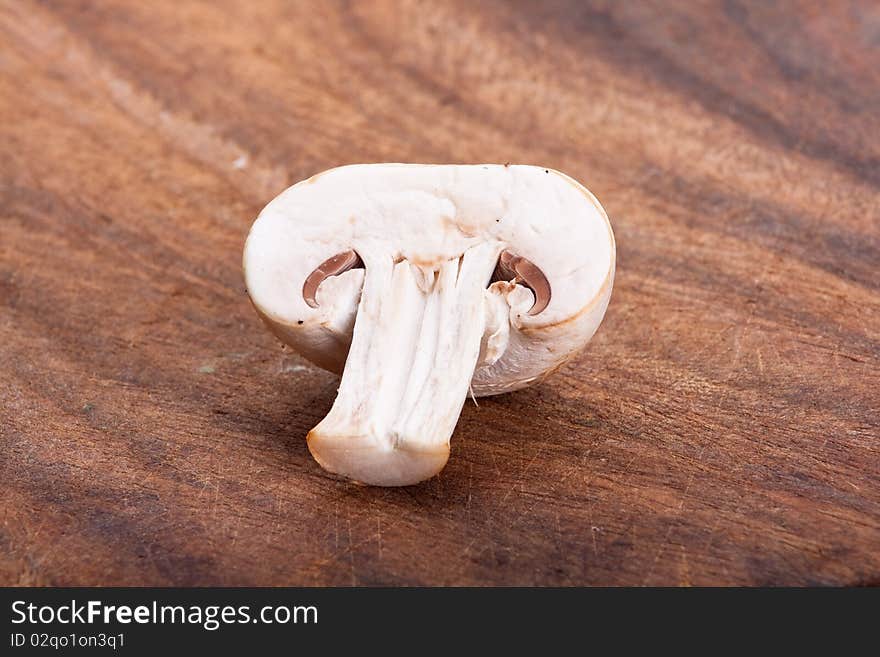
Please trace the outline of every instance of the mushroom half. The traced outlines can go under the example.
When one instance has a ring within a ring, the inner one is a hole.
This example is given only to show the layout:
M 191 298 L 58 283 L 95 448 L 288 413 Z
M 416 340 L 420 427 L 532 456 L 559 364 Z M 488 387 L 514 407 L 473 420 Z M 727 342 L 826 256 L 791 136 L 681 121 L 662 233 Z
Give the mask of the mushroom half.
M 415 484 L 438 473 L 448 460 L 450 439 L 467 396 L 495 395 L 535 384 L 579 351 L 594 334 L 605 312 L 611 292 L 615 266 L 615 243 L 608 217 L 595 197 L 582 185 L 559 171 L 531 166 L 367 164 L 334 168 L 290 187 L 267 205 L 254 223 L 244 249 L 244 274 L 254 308 L 277 337 L 315 364 L 343 376 L 331 411 L 307 436 L 310 452 L 325 469 L 367 484 L 390 486 Z

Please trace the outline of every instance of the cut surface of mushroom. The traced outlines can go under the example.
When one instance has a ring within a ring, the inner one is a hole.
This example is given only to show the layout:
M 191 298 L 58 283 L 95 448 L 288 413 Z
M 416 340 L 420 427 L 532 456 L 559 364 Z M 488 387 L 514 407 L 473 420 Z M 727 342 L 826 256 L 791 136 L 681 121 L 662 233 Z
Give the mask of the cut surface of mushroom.
M 373 257 L 368 262 L 351 345 L 335 403 L 328 414 L 308 435 L 309 449 L 323 467 L 366 483 L 401 486 L 431 477 L 447 461 L 450 439 L 466 396 L 480 350 L 484 326 L 483 291 L 499 248 L 494 244 L 483 244 L 466 251 L 463 255 L 426 268 L 404 260 L 395 264 L 389 258 Z
M 451 437 L 467 395 L 499 394 L 538 382 L 581 349 L 596 330 L 607 306 L 614 274 L 614 239 L 604 210 L 586 189 L 562 173 L 537 167 L 489 165 L 376 165 L 349 166 L 331 170 L 288 189 L 265 208 L 252 228 L 245 247 L 244 266 L 247 286 L 255 309 L 278 337 L 315 363 L 342 374 L 336 399 L 328 415 L 308 434 L 309 450 L 324 468 L 362 483 L 389 486 L 415 484 L 436 474 L 448 460 Z

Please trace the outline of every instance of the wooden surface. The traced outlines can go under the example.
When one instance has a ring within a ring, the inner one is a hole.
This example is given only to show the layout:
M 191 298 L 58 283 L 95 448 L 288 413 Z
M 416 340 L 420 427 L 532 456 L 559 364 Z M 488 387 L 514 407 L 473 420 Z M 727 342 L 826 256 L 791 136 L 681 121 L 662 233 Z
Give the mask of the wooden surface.
M 43 2 L 0 1 L 0 584 L 340 584 L 877 584 L 880 580 L 880 9 L 879 3 L 607 2 Z M 337 380 L 282 348 L 259 323 L 244 292 L 240 264 L 244 236 L 260 208 L 287 185 L 336 164 L 373 161 L 534 163 L 558 168 L 585 182 L 609 210 L 619 245 L 618 273 L 608 315 L 589 349 L 538 388 L 466 405 L 453 440 L 453 456 L 441 476 L 415 488 L 388 490 L 358 487 L 326 475 L 308 455 L 304 435 L 330 409 Z

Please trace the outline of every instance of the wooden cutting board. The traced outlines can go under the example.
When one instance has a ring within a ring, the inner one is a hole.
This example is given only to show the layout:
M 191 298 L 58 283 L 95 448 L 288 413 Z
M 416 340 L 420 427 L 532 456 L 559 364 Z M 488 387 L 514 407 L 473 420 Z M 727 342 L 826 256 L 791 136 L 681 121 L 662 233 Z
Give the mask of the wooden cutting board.
M 0 8 L 0 584 L 310 585 L 447 584 L 868 584 L 880 582 L 880 5 L 872 2 L 804 3 L 528 2 L 287 2 L 147 3 L 14 0 Z M 452 460 L 440 476 L 412 489 L 367 489 L 328 476 L 311 460 L 303 437 L 330 408 L 338 380 L 278 345 L 249 306 L 240 271 L 242 243 L 258 210 L 285 186 L 334 165 L 371 161 L 532 163 L 557 168 L 585 182 L 609 210 L 619 245 L 617 278 L 608 315 L 588 350 L 535 389 L 466 404 L 453 440 Z

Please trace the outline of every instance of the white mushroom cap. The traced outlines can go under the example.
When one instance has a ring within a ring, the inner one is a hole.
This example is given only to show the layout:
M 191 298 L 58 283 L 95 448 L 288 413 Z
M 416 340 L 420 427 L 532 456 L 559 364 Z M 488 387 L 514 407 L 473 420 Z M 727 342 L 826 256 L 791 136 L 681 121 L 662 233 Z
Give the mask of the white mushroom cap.
M 251 230 L 244 251 L 245 278 L 254 307 L 277 336 L 319 366 L 344 375 L 332 413 L 309 435 L 310 448 L 323 467 L 367 483 L 394 485 L 415 483 L 436 473 L 447 460 L 448 442 L 469 387 L 475 395 L 491 395 L 525 387 L 557 368 L 585 345 L 600 324 L 610 296 L 615 266 L 615 242 L 605 211 L 587 189 L 561 172 L 532 166 L 375 164 L 346 166 L 321 173 L 286 190 L 263 209 Z M 325 275 L 352 264 L 357 267 L 325 279 Z

